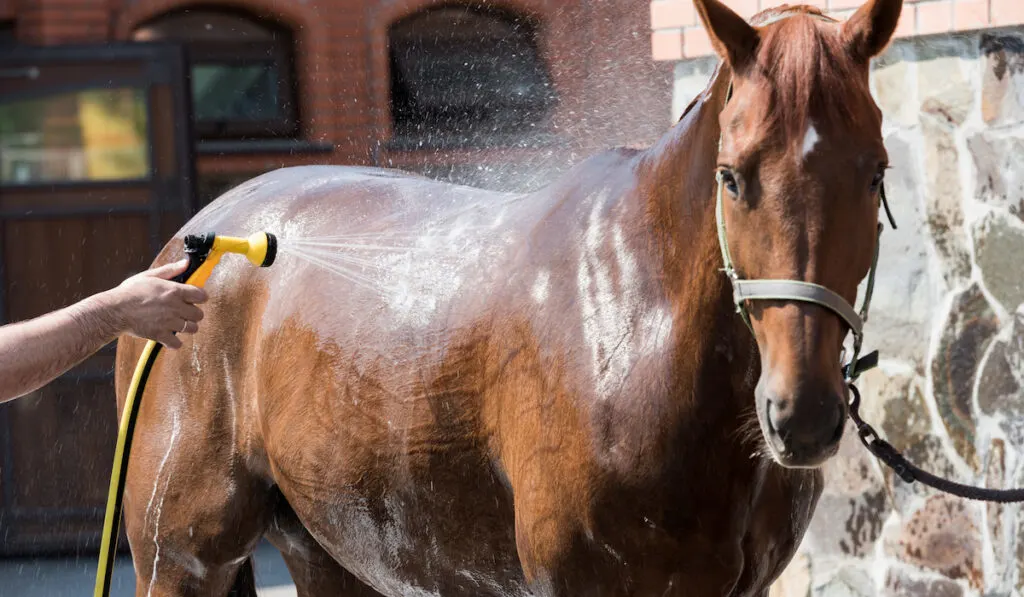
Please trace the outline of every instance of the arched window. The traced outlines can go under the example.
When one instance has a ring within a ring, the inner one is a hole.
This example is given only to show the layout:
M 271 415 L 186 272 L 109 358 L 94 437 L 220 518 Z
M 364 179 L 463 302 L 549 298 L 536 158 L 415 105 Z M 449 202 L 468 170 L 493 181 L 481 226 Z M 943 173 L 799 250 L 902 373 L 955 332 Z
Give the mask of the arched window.
M 289 30 L 275 23 L 257 19 L 240 13 L 210 9 L 187 9 L 159 17 L 136 30 L 133 39 L 140 41 L 172 40 L 184 43 L 188 55 L 196 133 L 201 139 L 235 139 L 297 136 L 299 130 L 292 59 L 293 40 Z
M 409 140 L 419 144 L 479 144 L 537 131 L 556 100 L 550 79 L 536 47 L 536 27 L 528 19 L 507 13 L 458 5 L 446 5 L 417 13 L 394 24 L 389 32 L 391 111 L 395 141 Z

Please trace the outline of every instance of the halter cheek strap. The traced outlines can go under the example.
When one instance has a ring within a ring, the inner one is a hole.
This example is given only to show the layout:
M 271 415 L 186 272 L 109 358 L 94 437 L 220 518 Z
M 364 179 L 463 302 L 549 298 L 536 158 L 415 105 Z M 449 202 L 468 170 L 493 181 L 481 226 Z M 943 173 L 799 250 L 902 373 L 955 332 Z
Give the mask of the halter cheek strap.
M 733 298 L 736 309 L 753 334 L 753 329 L 746 305 L 747 301 L 758 300 L 774 300 L 806 302 L 819 305 L 838 315 L 847 325 L 854 336 L 853 353 L 850 360 L 843 368 L 844 375 L 849 382 L 877 364 L 877 352 L 859 359 L 863 338 L 863 327 L 866 322 L 874 285 L 879 253 L 880 238 L 883 227 L 879 221 L 877 239 L 863 304 L 859 312 L 837 293 L 821 285 L 797 280 L 779 280 L 773 279 L 745 280 L 740 277 L 735 268 L 729 251 L 724 218 L 724 180 L 720 171 L 716 176 L 717 183 L 716 214 L 718 236 L 724 265 L 723 270 L 727 275 L 733 287 Z M 883 189 L 880 193 L 880 202 L 885 205 L 886 214 L 892 220 Z

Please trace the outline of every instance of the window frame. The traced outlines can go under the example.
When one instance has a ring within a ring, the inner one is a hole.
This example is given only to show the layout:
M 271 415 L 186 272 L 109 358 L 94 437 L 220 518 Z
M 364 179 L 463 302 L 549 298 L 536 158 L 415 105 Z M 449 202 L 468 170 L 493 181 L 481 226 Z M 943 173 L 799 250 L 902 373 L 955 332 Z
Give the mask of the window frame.
M 194 130 L 199 139 L 208 140 L 286 138 L 297 138 L 300 134 L 300 117 L 297 102 L 297 84 L 290 40 L 252 41 L 180 42 L 186 47 L 190 99 L 193 67 L 204 64 L 225 64 L 238 65 L 263 64 L 272 59 L 277 69 L 277 105 L 282 114 L 279 118 L 264 120 L 227 120 L 222 123 L 200 120 L 197 116 L 194 120 Z
M 214 6 L 202 5 L 193 10 L 175 9 L 156 15 L 135 27 L 131 35 L 133 40 L 144 41 L 155 39 L 176 43 L 184 49 L 186 60 L 186 75 L 190 105 L 194 105 L 192 93 L 193 67 L 204 64 L 263 65 L 272 61 L 277 73 L 277 106 L 280 117 L 262 120 L 227 120 L 219 122 L 201 120 L 194 113 L 192 126 L 196 139 L 200 141 L 247 143 L 253 141 L 278 140 L 300 140 L 303 134 L 301 109 L 298 103 L 300 87 L 296 65 L 297 34 L 293 28 L 276 20 L 263 18 L 246 10 L 228 6 Z M 256 32 L 256 40 L 237 33 L 231 36 L 194 34 L 191 29 L 183 28 L 181 18 L 189 18 L 193 17 L 217 19 L 220 25 L 232 21 L 239 23 L 239 30 Z

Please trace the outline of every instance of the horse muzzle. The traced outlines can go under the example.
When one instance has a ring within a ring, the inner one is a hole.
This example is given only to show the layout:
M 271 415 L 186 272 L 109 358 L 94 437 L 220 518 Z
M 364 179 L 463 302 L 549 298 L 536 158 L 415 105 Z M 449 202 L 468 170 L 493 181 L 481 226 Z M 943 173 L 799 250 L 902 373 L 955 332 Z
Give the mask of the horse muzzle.
M 846 415 L 846 407 L 842 395 L 826 383 L 805 382 L 794 388 L 778 385 L 762 380 L 755 393 L 759 405 L 760 423 L 766 442 L 775 460 L 781 465 L 788 468 L 815 468 L 836 454 L 843 434 Z

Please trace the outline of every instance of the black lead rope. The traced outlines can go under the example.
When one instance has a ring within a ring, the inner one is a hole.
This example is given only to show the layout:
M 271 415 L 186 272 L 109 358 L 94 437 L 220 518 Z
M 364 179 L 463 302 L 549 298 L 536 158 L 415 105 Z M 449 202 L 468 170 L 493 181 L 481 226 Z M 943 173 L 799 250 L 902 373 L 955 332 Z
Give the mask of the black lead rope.
M 966 499 L 1000 503 L 1024 502 L 1024 488 L 1001 490 L 965 485 L 942 478 L 923 470 L 907 460 L 895 447 L 880 437 L 876 430 L 861 418 L 859 412 L 861 397 L 854 381 L 862 372 L 877 366 L 879 354 L 875 351 L 844 367 L 843 373 L 852 396 L 849 407 L 849 415 L 856 425 L 859 438 L 864 445 L 871 453 L 892 470 L 905 482 L 909 484 L 917 482 L 949 494 Z M 880 189 L 880 199 L 891 225 L 895 230 L 896 224 L 888 204 L 883 183 Z
M 883 206 L 888 219 L 892 227 L 892 229 L 896 230 L 897 226 L 893 215 L 890 209 L 885 190 L 884 182 L 879 186 L 880 199 Z
M 949 494 L 966 499 L 1001 503 L 1024 502 L 1024 488 L 1003 490 L 978 487 L 961 484 L 936 476 L 907 461 L 905 457 L 889 443 L 880 437 L 874 429 L 859 416 L 860 393 L 852 382 L 848 386 L 852 394 L 850 405 L 850 416 L 857 427 L 858 435 L 865 446 L 870 452 L 890 468 L 906 483 L 918 482 Z

